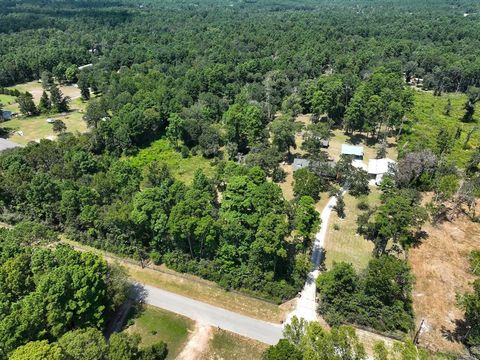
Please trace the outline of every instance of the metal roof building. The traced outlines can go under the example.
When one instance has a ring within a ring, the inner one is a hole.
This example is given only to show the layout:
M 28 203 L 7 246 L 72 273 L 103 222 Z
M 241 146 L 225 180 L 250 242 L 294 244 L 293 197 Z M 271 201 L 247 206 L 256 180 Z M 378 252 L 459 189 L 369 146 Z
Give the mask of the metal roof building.
M 352 155 L 356 157 L 357 158 L 361 158 L 363 159 L 364 152 L 362 146 L 356 146 L 348 144 L 342 144 L 341 153 L 341 154 L 348 155 Z
M 295 158 L 292 165 L 293 171 L 308 167 L 310 162 L 308 159 Z

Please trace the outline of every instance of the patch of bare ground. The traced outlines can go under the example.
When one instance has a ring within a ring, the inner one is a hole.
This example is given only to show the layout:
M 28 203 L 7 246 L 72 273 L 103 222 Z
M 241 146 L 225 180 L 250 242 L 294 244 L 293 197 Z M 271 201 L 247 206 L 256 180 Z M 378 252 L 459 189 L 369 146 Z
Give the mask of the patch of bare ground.
M 432 351 L 460 352 L 464 349 L 460 340 L 463 334 L 462 326 L 463 314 L 457 305 L 456 294 L 470 291 L 473 277 L 469 270 L 468 254 L 474 249 L 480 249 L 480 224 L 472 222 L 464 217 L 451 222 L 445 222 L 436 227 L 429 225 L 425 227 L 428 237 L 417 247 L 411 250 L 409 254 L 409 261 L 412 267 L 415 278 L 413 297 L 417 328 L 423 318 L 426 322 L 426 328 L 420 336 L 420 345 Z
M 207 325 L 196 323 L 195 328 L 193 332 L 190 336 L 187 343 L 181 353 L 177 356 L 176 360 L 185 360 L 198 359 L 201 354 L 205 352 L 209 345 L 209 343 L 213 337 L 212 327 Z

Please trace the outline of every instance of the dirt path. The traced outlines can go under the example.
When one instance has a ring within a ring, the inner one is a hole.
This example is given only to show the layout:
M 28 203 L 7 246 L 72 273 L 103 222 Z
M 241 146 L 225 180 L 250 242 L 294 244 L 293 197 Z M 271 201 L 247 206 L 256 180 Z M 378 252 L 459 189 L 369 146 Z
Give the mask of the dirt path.
M 208 349 L 209 343 L 213 336 L 212 327 L 204 324 L 196 322 L 194 331 L 189 338 L 188 342 L 182 351 L 177 357 L 176 360 L 185 360 L 198 359 L 202 353 Z

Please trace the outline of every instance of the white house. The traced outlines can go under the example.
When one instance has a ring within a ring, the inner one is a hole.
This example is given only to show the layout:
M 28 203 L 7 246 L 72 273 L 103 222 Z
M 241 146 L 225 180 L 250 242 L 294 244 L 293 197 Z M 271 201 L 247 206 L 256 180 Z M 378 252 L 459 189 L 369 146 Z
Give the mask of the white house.
M 370 159 L 368 163 L 368 174 L 373 178 L 371 179 L 375 179 L 375 183 L 378 185 L 381 181 L 384 175 L 389 172 L 390 166 L 396 163 L 395 161 L 387 158 L 382 158 L 384 159 Z

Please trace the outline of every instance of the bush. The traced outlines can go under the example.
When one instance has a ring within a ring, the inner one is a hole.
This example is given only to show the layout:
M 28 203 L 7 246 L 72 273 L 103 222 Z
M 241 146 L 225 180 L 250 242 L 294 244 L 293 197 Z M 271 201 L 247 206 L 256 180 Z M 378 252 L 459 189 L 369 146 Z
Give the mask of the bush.
M 366 197 L 363 197 L 359 198 L 359 203 L 358 201 L 357 208 L 360 210 L 365 211 L 369 210 L 370 206 L 369 208 L 368 199 Z
M 340 230 L 340 226 L 338 224 L 334 224 L 333 227 L 333 229 L 337 231 Z
M 162 263 L 162 256 L 159 252 L 155 251 L 152 251 L 149 256 L 151 261 L 156 265 L 161 265 Z
M 286 175 L 285 171 L 283 169 L 279 168 L 275 168 L 273 171 L 272 176 L 272 180 L 275 182 L 281 182 L 285 181 Z
M 183 145 L 181 148 L 181 154 L 182 158 L 187 158 L 189 156 L 190 152 L 190 151 L 187 146 Z

